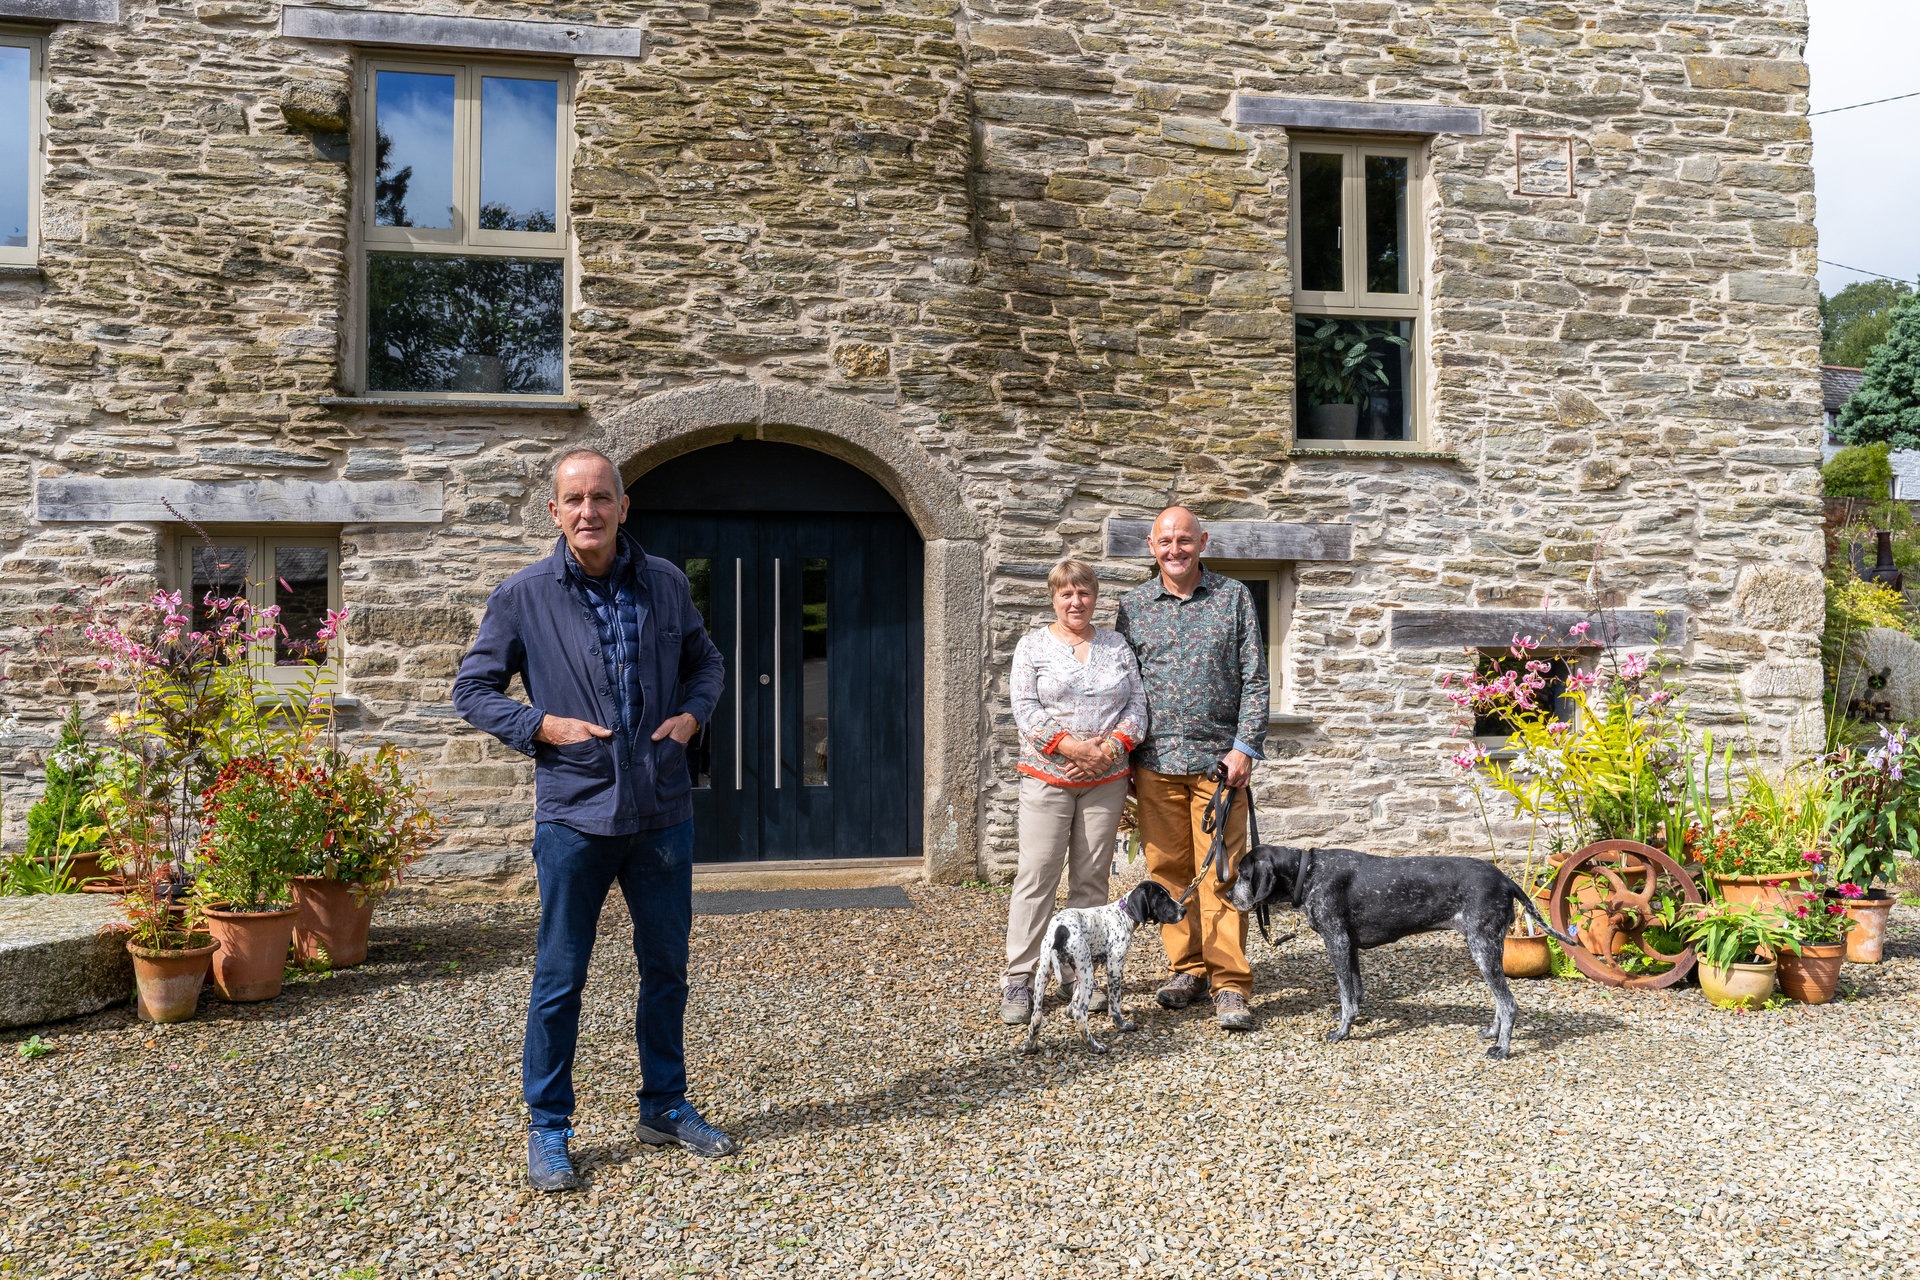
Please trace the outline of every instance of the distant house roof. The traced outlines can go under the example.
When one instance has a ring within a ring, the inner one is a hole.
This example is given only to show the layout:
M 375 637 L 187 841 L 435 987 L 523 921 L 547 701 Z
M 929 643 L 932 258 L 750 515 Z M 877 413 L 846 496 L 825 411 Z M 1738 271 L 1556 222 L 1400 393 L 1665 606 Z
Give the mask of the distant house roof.
M 1837 414 L 1851 396 L 1861 385 L 1863 378 L 1863 369 L 1841 366 L 1821 365 L 1821 372 L 1824 413 Z

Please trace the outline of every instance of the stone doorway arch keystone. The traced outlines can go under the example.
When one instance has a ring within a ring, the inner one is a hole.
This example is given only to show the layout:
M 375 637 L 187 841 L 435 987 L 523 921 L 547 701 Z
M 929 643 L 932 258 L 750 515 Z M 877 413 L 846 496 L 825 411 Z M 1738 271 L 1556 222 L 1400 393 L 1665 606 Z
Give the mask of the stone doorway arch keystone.
M 984 525 L 966 501 L 953 474 L 907 433 L 894 412 L 864 400 L 834 393 L 726 381 L 657 393 L 609 415 L 581 442 L 614 458 L 626 486 L 670 458 L 738 438 L 793 443 L 838 457 L 875 479 L 893 496 L 915 526 L 924 545 L 924 783 L 923 788 L 924 858 L 928 879 L 949 884 L 976 876 L 979 862 L 979 806 L 986 745 L 981 689 L 985 660 Z M 545 494 L 526 504 L 530 524 L 545 521 Z

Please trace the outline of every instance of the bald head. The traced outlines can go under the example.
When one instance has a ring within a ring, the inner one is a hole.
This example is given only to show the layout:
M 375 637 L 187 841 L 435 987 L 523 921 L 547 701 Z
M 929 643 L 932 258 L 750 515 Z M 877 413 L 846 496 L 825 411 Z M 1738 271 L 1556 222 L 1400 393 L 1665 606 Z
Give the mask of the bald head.
M 1153 524 L 1149 539 L 1149 548 L 1161 572 L 1163 584 L 1167 590 L 1183 597 L 1190 595 L 1198 584 L 1202 569 L 1200 557 L 1204 553 L 1208 539 L 1193 512 L 1182 506 L 1170 506 L 1159 513 Z

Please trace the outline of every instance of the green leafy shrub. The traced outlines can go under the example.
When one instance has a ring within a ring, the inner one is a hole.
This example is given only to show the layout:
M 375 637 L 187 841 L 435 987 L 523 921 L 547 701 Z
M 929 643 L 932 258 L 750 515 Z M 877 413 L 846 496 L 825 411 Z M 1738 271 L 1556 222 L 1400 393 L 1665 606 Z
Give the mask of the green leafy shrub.
M 45 788 L 41 799 L 28 810 L 26 849 L 29 856 L 51 862 L 68 860 L 97 850 L 105 833 L 105 827 L 89 820 L 84 802 L 90 793 L 98 751 L 86 738 L 78 704 L 70 707 L 54 750 L 45 762 Z
M 1920 295 L 1904 301 L 1894 316 L 1887 338 L 1875 348 L 1865 364 L 1861 386 L 1844 405 L 1839 416 L 1840 436 L 1852 445 L 1884 440 L 1896 448 L 1920 448 Z
M 1893 474 L 1890 462 L 1891 445 L 1881 442 L 1854 446 L 1842 449 L 1822 467 L 1821 472 L 1826 496 L 1830 498 L 1853 498 L 1878 501 L 1887 499 L 1892 492 Z

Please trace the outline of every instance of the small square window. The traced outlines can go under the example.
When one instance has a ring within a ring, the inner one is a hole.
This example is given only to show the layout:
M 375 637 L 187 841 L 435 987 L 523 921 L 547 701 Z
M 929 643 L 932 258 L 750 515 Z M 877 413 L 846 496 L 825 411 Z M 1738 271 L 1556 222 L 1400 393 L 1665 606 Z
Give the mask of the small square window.
M 567 278 L 566 177 L 570 123 L 570 71 L 532 66 L 376 61 L 364 66 L 360 146 L 369 180 L 360 189 L 362 336 L 357 383 L 368 394 L 445 397 L 558 396 L 564 394 Z
M 338 664 L 338 652 L 319 636 L 329 610 L 340 609 L 339 542 L 334 536 L 293 536 L 278 532 L 215 532 L 204 538 L 188 530 L 178 534 L 177 580 L 196 629 L 207 629 L 215 614 L 207 599 L 244 598 L 256 609 L 278 608 L 274 643 L 256 650 L 262 677 L 278 685 L 294 686 L 307 677 L 314 663 Z
M 1527 658 L 1517 658 L 1508 651 L 1482 651 L 1477 665 L 1480 679 L 1491 679 L 1509 671 L 1524 673 L 1526 661 L 1533 660 L 1548 662 L 1548 668 L 1543 674 L 1546 684 L 1535 694 L 1538 705 L 1551 709 L 1554 719 L 1571 723 L 1576 705 L 1567 695 L 1569 679 L 1576 668 L 1574 659 L 1536 651 Z M 1512 722 L 1505 716 L 1476 711 L 1473 733 L 1482 746 L 1492 749 L 1502 747 L 1514 731 Z
M 42 82 L 43 41 L 32 38 L 0 34 L 0 264 L 32 265 L 38 261 L 40 180 L 43 147 Z

